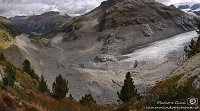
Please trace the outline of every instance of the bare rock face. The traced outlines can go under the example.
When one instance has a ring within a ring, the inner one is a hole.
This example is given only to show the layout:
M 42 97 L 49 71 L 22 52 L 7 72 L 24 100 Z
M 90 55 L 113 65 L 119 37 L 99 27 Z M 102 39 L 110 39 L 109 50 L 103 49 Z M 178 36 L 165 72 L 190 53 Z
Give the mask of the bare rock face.
M 70 41 L 68 42 L 73 41 L 80 39 L 79 38 L 78 31 L 74 30 L 69 33 L 68 34 L 63 40 L 66 41 Z
M 200 15 L 200 11 L 194 11 L 194 13 L 198 15 L 199 17 Z
M 200 77 L 197 77 L 194 81 L 193 83 L 195 87 L 195 88 L 199 89 L 200 87 Z
M 3 77 L 5 77 L 6 74 L 5 73 L 3 69 L 4 68 L 0 66 L 0 80 L 2 83 Z
M 143 33 L 145 37 L 148 37 L 152 35 L 153 34 L 154 34 L 152 29 L 151 28 L 148 24 L 144 24 L 142 25 L 143 27 Z
M 160 23 L 156 26 L 160 29 L 158 30 L 164 31 L 168 28 L 167 24 L 164 24 Z
M 106 10 L 105 15 L 101 22 L 100 29 L 101 30 L 110 29 L 116 27 L 123 26 L 137 25 L 148 24 L 157 22 L 161 21 L 166 20 L 166 19 L 171 20 L 176 24 L 176 23 L 175 19 L 179 18 L 182 20 L 188 19 L 184 17 L 184 12 L 183 12 L 180 10 L 170 6 L 166 6 L 160 3 L 158 3 L 154 1 L 139 0 L 135 0 L 133 1 L 128 1 L 117 4 L 113 6 Z

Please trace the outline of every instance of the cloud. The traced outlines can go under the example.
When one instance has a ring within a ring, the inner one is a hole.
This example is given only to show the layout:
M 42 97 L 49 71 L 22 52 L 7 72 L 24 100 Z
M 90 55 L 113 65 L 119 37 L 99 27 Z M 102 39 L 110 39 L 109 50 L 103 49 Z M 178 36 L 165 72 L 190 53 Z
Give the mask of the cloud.
M 102 1 L 106 1 L 104 0 L 0 0 L 0 16 L 11 17 L 18 15 L 32 15 L 41 14 L 48 11 L 58 11 L 64 14 L 68 14 L 72 16 L 79 15 L 86 13 L 90 11 L 96 7 L 99 6 Z M 168 5 L 171 4 L 183 2 L 196 2 L 199 0 L 156 0 L 158 1 Z
M 187 3 L 196 3 L 200 1 L 198 0 L 157 0 L 155 1 L 161 2 L 167 5 L 174 4 Z
M 105 1 L 103 0 L 0 0 L 0 16 L 12 17 L 18 15 L 29 15 L 40 14 L 49 11 L 58 11 L 64 14 L 75 15 L 80 15 L 86 13 L 90 11 L 96 7 L 99 6 L 102 1 Z

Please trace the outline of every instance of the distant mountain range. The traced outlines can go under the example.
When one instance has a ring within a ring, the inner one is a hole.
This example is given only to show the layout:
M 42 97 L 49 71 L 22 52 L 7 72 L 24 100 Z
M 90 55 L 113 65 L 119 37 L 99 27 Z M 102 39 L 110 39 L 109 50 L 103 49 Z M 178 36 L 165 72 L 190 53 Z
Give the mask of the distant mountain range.
M 186 4 L 188 3 L 181 5 L 178 6 L 178 8 L 184 11 L 189 13 L 193 13 L 199 16 L 200 16 L 200 3 L 196 3 L 191 5 L 192 4 Z
M 51 12 L 47 12 L 40 15 L 24 16 L 16 16 L 12 18 L 10 18 L 10 20 L 16 23 L 23 31 L 27 32 L 31 32 L 40 33 L 45 32 L 49 30 L 55 26 L 55 25 L 61 21 L 64 21 L 70 19 L 68 18 L 72 18 L 68 15 L 62 15 L 58 12 L 52 11 Z

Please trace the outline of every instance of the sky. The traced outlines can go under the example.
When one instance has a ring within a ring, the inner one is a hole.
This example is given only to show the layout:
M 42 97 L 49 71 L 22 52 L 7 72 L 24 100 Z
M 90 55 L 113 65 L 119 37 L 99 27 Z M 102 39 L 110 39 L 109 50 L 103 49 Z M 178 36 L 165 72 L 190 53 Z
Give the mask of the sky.
M 25 15 L 23 16 L 32 15 L 36 15 L 41 14 L 45 12 L 52 11 L 58 11 L 62 13 L 63 14 L 70 14 L 68 15 L 73 16 L 80 15 L 86 13 L 90 11 L 101 4 L 102 1 L 106 1 L 104 0 L 0 0 L 0 16 L 9 17 L 20 16 Z M 200 2 L 200 0 L 156 0 L 163 3 L 167 5 L 180 3 L 191 2 Z

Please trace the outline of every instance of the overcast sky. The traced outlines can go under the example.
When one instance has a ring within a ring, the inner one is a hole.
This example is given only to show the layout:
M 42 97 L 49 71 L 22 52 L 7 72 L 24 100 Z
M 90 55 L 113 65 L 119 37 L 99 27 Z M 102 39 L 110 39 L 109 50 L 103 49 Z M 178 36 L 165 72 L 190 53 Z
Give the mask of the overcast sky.
M 0 16 L 11 17 L 12 17 L 16 15 L 34 15 L 43 13 L 49 11 L 58 11 L 62 13 L 66 13 L 72 16 L 84 14 L 84 13 L 88 12 L 98 6 L 99 6 L 102 1 L 106 1 L 104 0 L 0 0 Z M 193 2 L 200 2 L 200 0 L 156 0 L 167 5 L 168 5 L 176 3 Z

